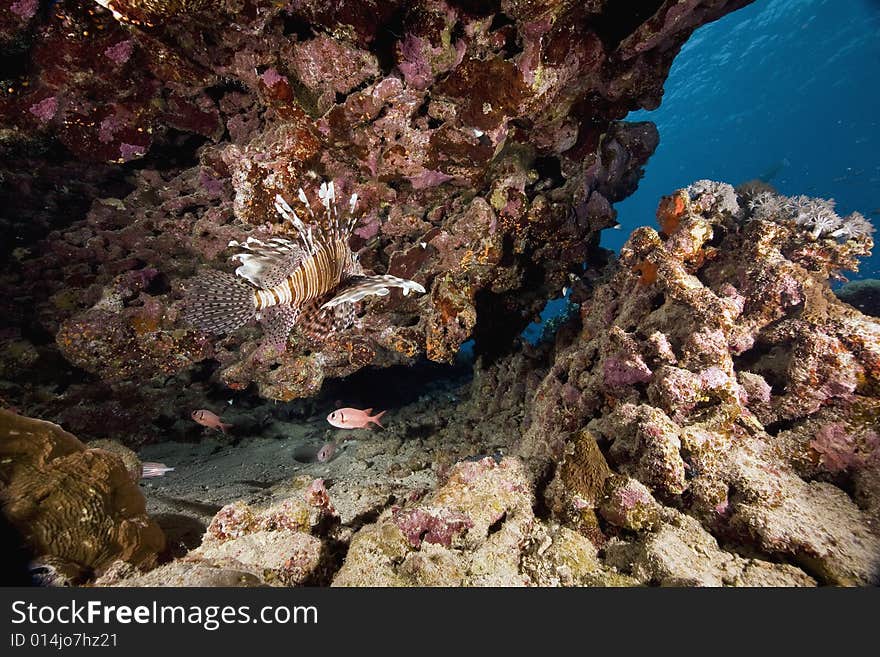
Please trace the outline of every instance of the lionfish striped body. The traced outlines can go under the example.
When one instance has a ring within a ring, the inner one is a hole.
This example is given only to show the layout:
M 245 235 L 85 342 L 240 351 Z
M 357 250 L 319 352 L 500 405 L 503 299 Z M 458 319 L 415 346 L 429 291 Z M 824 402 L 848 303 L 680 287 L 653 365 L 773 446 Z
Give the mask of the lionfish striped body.
M 317 325 L 317 333 L 329 333 L 353 322 L 353 303 L 368 295 L 386 296 L 392 287 L 399 287 L 405 295 L 412 291 L 424 293 L 424 288 L 416 282 L 389 276 L 365 276 L 347 242 L 357 223 L 354 213 L 358 195 L 352 195 L 346 212 L 339 213 L 336 202 L 333 182 L 321 184 L 319 196 L 326 212 L 325 222 L 319 222 L 303 190 L 299 190 L 299 199 L 312 219 L 307 226 L 282 197 L 276 196 L 275 208 L 293 226 L 298 236 L 297 242 L 277 237 L 264 241 L 251 237 L 244 242 L 231 241 L 229 245 L 246 249 L 231 258 L 241 263 L 234 275 L 211 270 L 198 277 L 187 291 L 185 318 L 193 326 L 215 333 L 230 332 L 255 318 L 260 320 L 270 341 L 283 344 L 294 324 Z

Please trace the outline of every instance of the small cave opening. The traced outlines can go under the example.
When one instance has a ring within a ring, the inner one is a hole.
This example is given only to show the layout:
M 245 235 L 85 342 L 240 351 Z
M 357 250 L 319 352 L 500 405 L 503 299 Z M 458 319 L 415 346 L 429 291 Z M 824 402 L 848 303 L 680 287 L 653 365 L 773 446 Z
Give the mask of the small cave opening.
M 217 104 L 227 93 L 236 92 L 245 94 L 249 93 L 247 86 L 241 81 L 235 78 L 225 78 L 222 82 L 206 88 L 204 93 Z
M 151 296 L 159 296 L 170 293 L 172 289 L 169 277 L 161 272 L 154 276 L 144 291 Z
M 555 156 L 542 156 L 536 158 L 533 165 L 539 176 L 542 187 L 547 187 L 554 188 L 562 186 L 565 181 L 562 171 L 561 160 Z
M 518 300 L 505 295 L 497 294 L 485 289 L 477 292 L 475 299 L 475 305 L 477 313 L 477 322 L 472 333 L 474 341 L 474 355 L 482 357 L 487 365 L 508 354 L 514 349 L 517 337 L 522 334 L 529 324 L 529 317 L 523 316 Z
M 747 371 L 762 376 L 770 387 L 772 395 L 777 396 L 785 394 L 788 381 L 787 371 L 792 357 L 790 345 L 786 344 L 769 345 L 758 341 L 752 348 L 733 358 L 734 368 L 736 372 Z
M 487 532 L 487 536 L 491 536 L 501 530 L 504 524 L 507 519 L 507 512 L 505 511 L 497 520 L 490 525 Z
M 142 158 L 125 163 L 122 168 L 130 172 L 145 169 L 156 169 L 160 170 L 183 169 L 194 167 L 199 163 L 198 150 L 210 140 L 202 135 L 181 131 L 171 128 L 165 134 L 164 138 L 153 143 L 146 155 Z
M 666 302 L 666 296 L 662 293 L 658 293 L 653 295 L 649 302 L 650 311 L 653 312 L 658 310 L 664 306 Z
M 14 86 L 14 81 L 26 78 L 27 72 L 31 65 L 31 52 L 27 49 L 14 49 L 7 47 L 2 50 L 2 57 L 0 57 L 0 80 L 3 80 L 7 85 Z
M 775 421 L 765 425 L 764 429 L 767 434 L 774 437 L 778 436 L 781 432 L 791 430 L 799 424 L 800 420 L 796 419 L 787 418 Z
M 498 11 L 494 15 L 487 31 L 491 32 L 509 25 L 515 25 L 515 20 L 502 12 Z
M 469 382 L 472 376 L 472 368 L 469 363 L 461 362 L 454 365 L 437 364 L 423 359 L 411 365 L 396 365 L 386 368 L 367 367 L 356 372 L 347 377 L 325 381 L 316 402 L 317 407 L 329 409 L 340 407 L 373 408 L 375 412 L 402 407 L 418 401 L 421 396 L 439 394 Z

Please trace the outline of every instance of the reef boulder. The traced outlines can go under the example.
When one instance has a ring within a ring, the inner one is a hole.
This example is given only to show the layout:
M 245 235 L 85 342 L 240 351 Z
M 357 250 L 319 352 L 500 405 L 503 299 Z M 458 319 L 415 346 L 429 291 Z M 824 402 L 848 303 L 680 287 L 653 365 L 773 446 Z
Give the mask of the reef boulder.
M 45 562 L 52 572 L 66 572 L 65 581 L 82 581 L 100 573 L 117 560 L 137 566 L 151 566 L 164 546 L 164 537 L 159 527 L 147 516 L 145 499 L 119 456 L 101 449 L 91 449 L 53 423 L 24 417 L 0 409 L 0 499 L 4 514 L 22 535 L 38 566 Z

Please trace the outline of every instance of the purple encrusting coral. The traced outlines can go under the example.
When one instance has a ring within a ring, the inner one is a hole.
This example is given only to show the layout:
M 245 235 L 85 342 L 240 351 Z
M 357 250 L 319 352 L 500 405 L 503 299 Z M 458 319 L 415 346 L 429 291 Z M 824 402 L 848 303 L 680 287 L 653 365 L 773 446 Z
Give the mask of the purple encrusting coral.
M 34 16 L 39 6 L 39 0 L 19 0 L 13 3 L 9 7 L 10 11 L 23 19 L 29 19 Z
M 633 359 L 625 359 L 618 357 L 612 357 L 606 358 L 603 365 L 605 384 L 613 387 L 630 385 L 650 381 L 652 372 L 640 357 L 637 356 Z
M 120 41 L 120 42 L 107 48 L 103 53 L 116 64 L 120 66 L 126 63 L 131 56 L 134 48 L 134 41 L 130 39 L 128 40 Z
M 393 512 L 393 521 L 406 537 L 413 548 L 419 548 L 423 542 L 439 544 L 445 547 L 451 547 L 454 538 L 460 535 L 473 526 L 472 522 L 469 517 L 461 513 L 444 509 L 435 510 L 419 508 L 406 511 L 396 508 Z
M 48 123 L 56 114 L 58 106 L 58 99 L 55 97 L 48 97 L 30 107 L 29 112 L 38 118 L 44 123 Z

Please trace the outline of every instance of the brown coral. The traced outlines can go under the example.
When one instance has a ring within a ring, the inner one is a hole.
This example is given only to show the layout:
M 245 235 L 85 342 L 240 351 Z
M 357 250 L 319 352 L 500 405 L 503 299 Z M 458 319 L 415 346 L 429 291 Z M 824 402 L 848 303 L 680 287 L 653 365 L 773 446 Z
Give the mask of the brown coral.
M 158 526 L 146 515 L 144 498 L 119 457 L 101 449 L 90 449 L 56 425 L 0 410 L 0 470 L 4 484 L 0 490 L 3 512 L 22 534 L 36 558 L 50 557 L 72 564 L 86 575 L 103 570 L 117 559 L 137 566 L 151 565 L 164 545 L 164 537 Z

